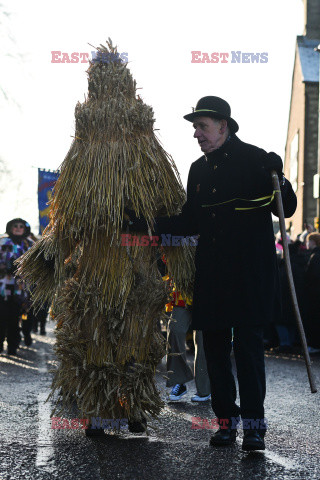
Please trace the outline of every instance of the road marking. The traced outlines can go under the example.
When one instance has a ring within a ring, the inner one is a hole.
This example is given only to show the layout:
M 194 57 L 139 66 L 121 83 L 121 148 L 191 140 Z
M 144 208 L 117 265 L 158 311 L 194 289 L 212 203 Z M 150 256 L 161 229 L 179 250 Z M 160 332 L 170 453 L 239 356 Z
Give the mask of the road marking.
M 51 472 L 53 467 L 54 450 L 53 445 L 53 432 L 51 426 L 51 402 L 46 402 L 50 391 L 45 391 L 38 394 L 38 427 L 37 448 L 36 467 L 46 471 Z M 48 371 L 48 366 L 46 360 L 46 355 L 47 353 L 43 345 L 38 350 L 38 370 L 39 374 L 46 374 Z M 50 465 L 47 464 L 50 460 Z
M 285 457 L 283 457 L 269 450 L 265 450 L 264 452 L 265 456 L 273 462 L 278 464 L 286 469 L 291 470 L 299 470 L 297 471 L 303 470 L 300 465 L 298 465 L 293 461 Z M 240 439 L 239 441 L 238 439 L 238 443 L 241 443 Z
M 44 470 L 51 471 L 53 466 L 53 462 L 54 452 L 52 441 L 52 434 L 50 414 L 51 414 L 51 403 L 45 403 L 48 396 L 48 392 L 42 392 L 38 394 L 38 427 L 37 448 L 36 467 Z M 47 470 L 49 460 L 51 460 L 50 464 L 50 468 Z

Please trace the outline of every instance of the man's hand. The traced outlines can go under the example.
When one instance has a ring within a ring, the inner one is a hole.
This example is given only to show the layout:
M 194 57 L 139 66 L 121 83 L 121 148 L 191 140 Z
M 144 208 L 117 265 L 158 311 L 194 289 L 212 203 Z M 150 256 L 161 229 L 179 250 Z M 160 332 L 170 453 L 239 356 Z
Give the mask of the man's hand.
M 131 225 L 134 221 L 138 219 L 138 218 L 135 213 L 134 210 L 132 210 L 126 207 L 124 207 L 124 213 L 123 215 L 124 223 Z
M 146 221 L 144 217 L 142 217 L 138 218 L 133 210 L 130 209 L 126 207 L 124 208 L 123 221 L 122 228 L 125 229 L 129 226 L 130 231 L 140 232 L 144 232 L 148 231 L 148 226 Z
M 269 152 L 265 157 L 263 161 L 264 169 L 269 172 L 273 170 L 275 170 L 278 174 L 279 178 L 282 179 L 283 175 L 282 171 L 283 167 L 283 163 L 280 157 L 280 156 L 273 152 Z
M 125 207 L 123 215 L 123 220 L 122 227 L 123 229 L 127 228 L 127 227 L 130 223 L 131 221 L 129 213 L 128 214 Z
M 132 222 L 130 214 L 132 211 L 126 208 L 124 210 L 122 222 L 121 228 L 124 230 L 126 230 L 128 226 L 129 227 Z

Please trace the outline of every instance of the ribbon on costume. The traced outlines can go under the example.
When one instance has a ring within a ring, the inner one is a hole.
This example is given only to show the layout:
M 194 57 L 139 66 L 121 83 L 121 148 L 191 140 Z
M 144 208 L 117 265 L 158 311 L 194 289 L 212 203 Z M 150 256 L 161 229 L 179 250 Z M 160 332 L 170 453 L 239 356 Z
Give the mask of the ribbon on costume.
M 212 207 L 227 204 L 238 200 L 242 201 L 251 202 L 260 202 L 266 200 L 270 200 L 265 203 L 264 204 L 251 207 L 235 207 L 235 210 L 245 211 L 248 210 L 252 210 L 258 208 L 259 208 L 270 205 L 274 199 L 275 195 L 276 192 L 280 193 L 280 191 L 278 190 L 274 190 L 272 194 L 262 197 L 255 199 L 249 199 L 237 198 L 218 203 L 213 204 L 209 205 L 203 205 L 201 206 L 205 208 L 208 207 Z

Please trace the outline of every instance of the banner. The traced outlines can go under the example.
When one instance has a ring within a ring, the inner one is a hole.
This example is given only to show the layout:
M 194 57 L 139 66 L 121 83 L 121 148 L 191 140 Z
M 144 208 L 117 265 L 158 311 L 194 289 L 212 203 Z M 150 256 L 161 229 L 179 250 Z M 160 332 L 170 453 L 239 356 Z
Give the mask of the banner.
M 59 172 L 56 172 L 48 170 L 44 170 L 39 168 L 38 171 L 38 197 L 39 219 L 39 234 L 43 235 L 42 234 L 49 222 L 49 217 L 50 205 L 47 204 L 51 200 L 53 193 L 53 188 L 59 176 Z

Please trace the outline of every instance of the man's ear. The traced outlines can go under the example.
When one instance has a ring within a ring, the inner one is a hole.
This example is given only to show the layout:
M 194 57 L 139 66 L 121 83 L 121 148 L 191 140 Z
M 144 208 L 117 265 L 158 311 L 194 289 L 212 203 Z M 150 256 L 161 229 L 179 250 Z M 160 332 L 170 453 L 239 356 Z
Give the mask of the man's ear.
M 223 134 L 224 134 L 226 130 L 228 125 L 227 126 L 227 121 L 224 119 L 223 118 L 220 122 L 220 133 Z

